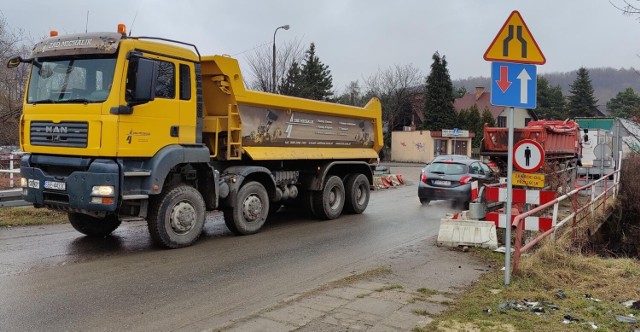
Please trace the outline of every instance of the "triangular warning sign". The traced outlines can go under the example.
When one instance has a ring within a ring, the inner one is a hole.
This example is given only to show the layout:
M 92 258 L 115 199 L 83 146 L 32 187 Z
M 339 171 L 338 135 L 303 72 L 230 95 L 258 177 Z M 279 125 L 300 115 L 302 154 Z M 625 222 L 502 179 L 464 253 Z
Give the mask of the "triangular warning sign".
M 513 11 L 483 56 L 486 61 L 496 61 L 535 64 L 544 64 L 546 60 L 529 29 L 518 11 Z

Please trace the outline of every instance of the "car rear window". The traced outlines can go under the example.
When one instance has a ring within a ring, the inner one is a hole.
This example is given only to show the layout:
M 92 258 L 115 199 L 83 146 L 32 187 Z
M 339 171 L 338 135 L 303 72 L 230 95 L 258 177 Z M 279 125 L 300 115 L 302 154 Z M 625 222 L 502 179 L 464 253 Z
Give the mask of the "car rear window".
M 434 173 L 444 174 L 449 175 L 458 175 L 467 173 L 467 166 L 463 164 L 447 162 L 437 162 L 432 164 L 428 167 L 428 171 Z

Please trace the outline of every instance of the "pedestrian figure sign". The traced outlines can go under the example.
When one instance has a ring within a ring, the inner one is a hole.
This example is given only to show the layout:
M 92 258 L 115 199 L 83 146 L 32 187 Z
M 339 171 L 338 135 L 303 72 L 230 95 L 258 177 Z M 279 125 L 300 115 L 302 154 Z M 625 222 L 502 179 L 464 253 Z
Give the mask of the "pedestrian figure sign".
M 538 171 L 541 167 L 544 161 L 544 151 L 541 145 L 536 141 L 529 139 L 525 139 L 518 142 L 514 147 L 513 154 L 514 166 L 522 172 L 529 173 Z

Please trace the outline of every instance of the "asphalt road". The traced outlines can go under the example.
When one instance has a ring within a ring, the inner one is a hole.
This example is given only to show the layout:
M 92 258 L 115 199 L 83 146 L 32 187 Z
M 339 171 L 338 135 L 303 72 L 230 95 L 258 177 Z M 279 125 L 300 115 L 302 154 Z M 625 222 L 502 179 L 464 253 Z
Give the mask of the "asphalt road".
M 268 222 L 260 233 L 249 236 L 233 236 L 226 228 L 219 213 L 209 214 L 204 234 L 194 246 L 176 250 L 163 250 L 152 247 L 144 222 L 125 223 L 109 237 L 97 241 L 87 239 L 67 225 L 0 229 L 0 329 L 8 331 L 43 330 L 201 330 L 223 326 L 230 321 L 244 317 L 296 294 L 352 274 L 381 266 L 391 252 L 434 237 L 437 233 L 440 218 L 452 210 L 447 202 L 436 202 L 427 207 L 420 206 L 417 197 L 418 167 L 391 168 L 413 182 L 405 186 L 372 192 L 369 208 L 361 215 L 345 215 L 336 220 L 322 222 L 304 219 L 294 211 L 284 210 Z

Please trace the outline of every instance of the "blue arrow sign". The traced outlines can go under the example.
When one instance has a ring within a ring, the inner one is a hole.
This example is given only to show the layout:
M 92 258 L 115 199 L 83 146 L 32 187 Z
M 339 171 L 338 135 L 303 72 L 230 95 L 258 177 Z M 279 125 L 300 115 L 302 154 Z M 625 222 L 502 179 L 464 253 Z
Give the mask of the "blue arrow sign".
M 492 62 L 491 93 L 491 104 L 497 106 L 524 108 L 532 109 L 536 108 L 537 79 L 536 72 L 536 66 L 531 64 L 526 64 L 502 62 Z

